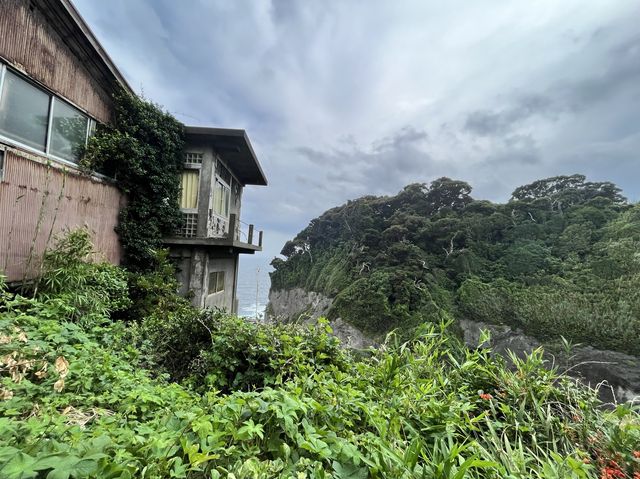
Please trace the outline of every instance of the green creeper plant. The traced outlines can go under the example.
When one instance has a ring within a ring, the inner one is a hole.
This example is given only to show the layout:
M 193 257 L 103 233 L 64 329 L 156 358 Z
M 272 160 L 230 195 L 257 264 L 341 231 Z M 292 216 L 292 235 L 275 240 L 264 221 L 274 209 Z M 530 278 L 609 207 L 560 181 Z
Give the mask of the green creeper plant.
M 184 126 L 170 114 L 151 102 L 121 90 L 114 96 L 115 114 L 112 124 L 99 126 L 95 135 L 90 139 L 82 161 L 85 168 L 100 171 L 115 179 L 117 185 L 127 196 L 126 205 L 121 209 L 117 228 L 124 251 L 124 259 L 127 266 L 134 271 L 152 271 L 156 266 L 154 260 L 155 251 L 162 247 L 162 239 L 173 234 L 181 224 L 182 219 L 179 208 L 180 173 L 183 162 Z

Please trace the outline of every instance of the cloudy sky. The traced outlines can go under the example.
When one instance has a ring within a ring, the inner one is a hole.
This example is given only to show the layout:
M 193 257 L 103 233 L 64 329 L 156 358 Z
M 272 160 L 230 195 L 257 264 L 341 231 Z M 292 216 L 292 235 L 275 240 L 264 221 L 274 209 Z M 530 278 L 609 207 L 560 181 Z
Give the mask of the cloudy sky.
M 325 0 L 109 0 L 73 0 L 79 10 L 132 86 L 151 100 L 161 104 L 186 124 L 246 128 L 268 178 L 270 186 L 245 188 L 242 218 L 265 230 L 266 251 L 259 257 L 268 263 L 286 241 L 326 209 L 365 194 L 394 194 L 407 184 L 447 176 L 469 181 L 477 198 L 505 201 L 516 186 L 547 176 L 580 172 L 595 180 L 614 180 L 634 202 L 640 198 L 640 3 L 636 0 L 441 1 L 409 0 Z

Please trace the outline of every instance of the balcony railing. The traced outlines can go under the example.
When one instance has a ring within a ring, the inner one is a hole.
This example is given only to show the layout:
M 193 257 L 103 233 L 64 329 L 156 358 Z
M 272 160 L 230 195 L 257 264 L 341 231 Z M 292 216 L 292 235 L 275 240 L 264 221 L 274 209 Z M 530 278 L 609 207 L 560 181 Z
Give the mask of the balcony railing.
M 260 248 L 262 247 L 263 239 L 263 231 L 258 231 L 257 235 L 253 224 L 246 223 L 239 220 L 236 214 L 230 214 L 229 218 L 225 219 L 217 216 L 210 218 L 204 235 L 198 234 L 198 214 L 183 212 L 184 218 L 184 223 L 181 230 L 176 232 L 176 239 L 181 238 L 198 242 L 213 240 L 226 243 L 240 243 Z
M 240 221 L 235 214 L 231 214 L 229 220 L 228 234 L 227 238 L 232 240 L 251 245 L 254 245 L 254 241 L 255 237 L 254 232 L 255 229 L 253 224 L 250 224 Z M 258 231 L 256 244 L 258 247 L 262 247 L 263 237 L 263 231 Z

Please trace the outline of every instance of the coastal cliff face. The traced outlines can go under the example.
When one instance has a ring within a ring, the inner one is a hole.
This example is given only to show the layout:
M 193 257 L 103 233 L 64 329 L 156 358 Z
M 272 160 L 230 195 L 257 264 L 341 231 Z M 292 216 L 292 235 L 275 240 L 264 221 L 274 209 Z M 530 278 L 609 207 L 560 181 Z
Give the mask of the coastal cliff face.
M 301 288 L 295 288 L 288 290 L 271 290 L 269 294 L 269 303 L 266 310 L 267 321 L 289 323 L 293 322 L 312 323 L 321 317 L 326 317 L 332 304 L 332 299 L 318 292 L 307 291 Z M 329 322 L 335 336 L 347 347 L 355 349 L 365 349 L 376 344 L 374 340 L 340 318 L 335 318 Z
M 640 358 L 618 352 L 578 345 L 567 352 L 541 342 L 537 339 L 509 326 L 462 319 L 458 321 L 464 342 L 470 348 L 479 347 L 482 331 L 489 331 L 491 340 L 480 347 L 491 347 L 493 353 L 508 358 L 508 351 L 512 351 L 520 358 L 540 347 L 545 349 L 544 357 L 550 365 L 556 366 L 558 370 L 578 379 L 593 388 L 599 388 L 601 399 L 606 402 L 614 402 L 629 401 L 640 396 Z M 322 317 L 326 317 L 332 304 L 332 299 L 318 292 L 307 291 L 301 288 L 295 288 L 288 290 L 272 290 L 269 295 L 269 305 L 267 309 L 267 320 L 274 322 L 294 322 L 311 323 Z M 342 319 L 338 318 L 330 321 L 334 335 L 340 339 L 347 348 L 364 349 L 376 345 L 376 341 Z
M 577 345 L 567 352 L 552 345 L 545 345 L 538 340 L 506 325 L 498 325 L 462 319 L 458 321 L 465 344 L 469 347 L 476 347 L 480 344 L 482 331 L 487 331 L 491 334 L 489 342 L 479 347 L 491 347 L 493 353 L 508 357 L 509 350 L 521 357 L 540 347 L 544 347 L 544 357 L 550 366 L 556 366 L 558 370 L 578 379 L 593 388 L 598 388 L 600 398 L 606 402 L 615 402 L 630 401 L 640 396 L 640 359 L 623 353 L 607 350 L 602 350 L 587 346 Z

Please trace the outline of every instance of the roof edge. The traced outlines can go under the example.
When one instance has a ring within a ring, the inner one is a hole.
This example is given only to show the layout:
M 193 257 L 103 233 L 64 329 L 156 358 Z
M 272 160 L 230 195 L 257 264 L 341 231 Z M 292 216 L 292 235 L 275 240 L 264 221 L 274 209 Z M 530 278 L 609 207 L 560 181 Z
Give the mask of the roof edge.
M 75 24 L 80 29 L 87 40 L 96 53 L 107 67 L 111 73 L 122 86 L 130 93 L 135 94 L 135 93 L 131 86 L 102 46 L 82 16 L 73 4 L 71 0 L 59 0 L 61 4 Z
M 261 179 L 261 182 L 251 183 L 246 184 L 254 184 L 260 186 L 267 186 L 268 182 L 265 174 L 259 161 L 258 160 L 245 129 L 222 128 L 214 127 L 190 126 L 185 125 L 185 133 L 189 135 L 198 135 L 214 137 L 227 137 L 240 138 L 244 141 Z

